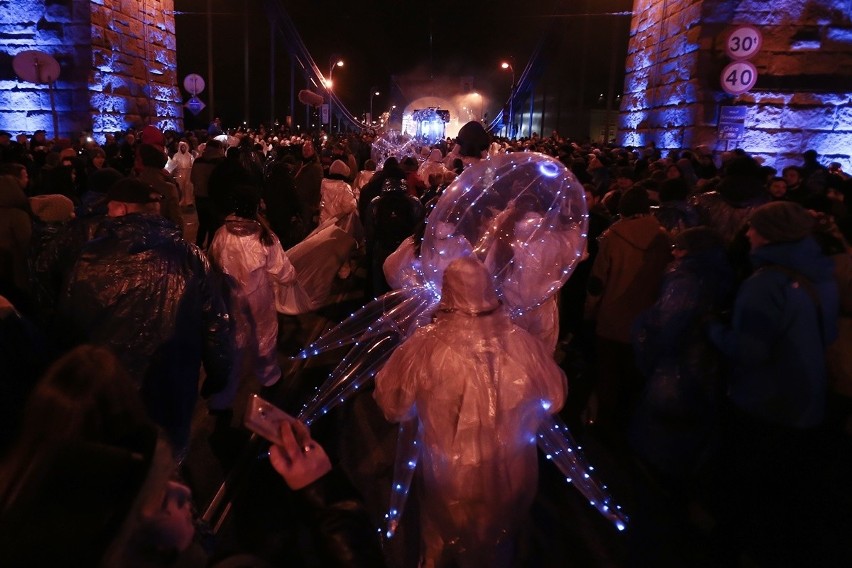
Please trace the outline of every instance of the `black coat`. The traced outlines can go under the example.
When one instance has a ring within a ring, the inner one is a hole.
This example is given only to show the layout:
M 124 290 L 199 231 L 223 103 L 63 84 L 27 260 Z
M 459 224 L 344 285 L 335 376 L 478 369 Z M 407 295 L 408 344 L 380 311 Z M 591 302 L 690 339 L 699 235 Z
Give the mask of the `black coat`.
M 225 384 L 233 359 L 233 337 L 232 322 L 212 277 L 209 262 L 200 249 L 181 238 L 178 226 L 161 216 L 136 213 L 105 221 L 96 237 L 82 247 L 59 303 L 58 327 L 66 344 L 89 342 L 109 346 L 123 363 L 138 386 L 150 416 L 165 429 L 175 447 L 180 448 L 188 441 L 189 428 L 198 390 L 199 368 L 203 361 L 207 377 L 206 389 L 214 391 Z

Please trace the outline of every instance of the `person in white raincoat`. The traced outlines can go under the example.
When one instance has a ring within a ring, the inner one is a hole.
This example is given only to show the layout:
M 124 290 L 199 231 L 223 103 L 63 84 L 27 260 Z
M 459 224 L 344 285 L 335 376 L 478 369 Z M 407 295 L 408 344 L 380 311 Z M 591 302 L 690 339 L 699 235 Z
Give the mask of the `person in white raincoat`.
M 209 404 L 211 409 L 225 409 L 231 407 L 243 373 L 252 373 L 263 386 L 275 384 L 282 375 L 277 360 L 278 319 L 275 309 L 275 287 L 291 285 L 296 279 L 296 272 L 275 235 L 258 214 L 259 196 L 253 187 L 237 187 L 234 195 L 235 211 L 226 217 L 224 225 L 217 231 L 210 246 L 209 253 L 212 265 L 223 275 L 230 303 L 230 312 L 235 321 L 236 353 L 232 375 L 226 388 L 212 397 Z
M 194 193 L 190 175 L 194 158 L 186 141 L 181 140 L 178 145 L 178 151 L 168 161 L 166 165 L 166 169 L 173 174 L 177 183 L 180 195 L 180 200 L 179 204 L 182 206 L 194 205 Z
M 539 340 L 512 323 L 493 290 L 493 280 L 482 263 L 473 256 L 454 260 L 444 272 L 441 301 L 432 324 L 419 329 L 394 352 L 376 377 L 375 399 L 388 420 L 396 422 L 418 417 L 422 438 L 420 466 L 424 499 L 420 502 L 423 549 L 423 566 L 498 567 L 512 564 L 515 534 L 533 500 L 537 487 L 536 432 L 546 415 L 560 410 L 567 393 L 566 377 Z
M 330 165 L 328 177 L 322 179 L 320 192 L 321 192 L 319 225 L 323 225 L 327 221 L 336 218 L 338 226 L 350 233 L 356 217 L 357 203 L 352 189 L 346 180 L 350 172 L 349 168 L 342 160 L 336 160 Z
M 577 258 L 577 250 L 584 250 L 581 235 L 575 231 L 560 231 L 547 229 L 541 214 L 531 211 L 527 212 L 508 210 L 505 219 L 498 219 L 496 224 L 509 224 L 510 228 L 497 229 L 497 231 L 512 231 L 512 238 L 503 237 L 509 244 L 511 259 L 502 278 L 502 293 L 508 308 L 514 312 L 513 321 L 540 339 L 552 355 L 555 351 L 559 338 L 559 317 L 557 301 L 558 289 L 552 290 L 555 277 L 547 278 L 541 276 L 552 271 L 552 267 L 567 266 L 572 258 Z M 496 273 L 497 256 L 501 254 L 500 247 L 493 247 L 484 262 L 492 273 Z M 545 299 L 537 307 L 533 303 L 535 298 Z
M 440 174 L 443 179 L 444 174 L 448 171 L 443 162 L 444 158 L 440 149 L 435 148 L 432 149 L 427 158 L 420 166 L 418 170 L 418 175 L 423 182 L 428 186 L 430 185 L 429 175 L 433 173 Z

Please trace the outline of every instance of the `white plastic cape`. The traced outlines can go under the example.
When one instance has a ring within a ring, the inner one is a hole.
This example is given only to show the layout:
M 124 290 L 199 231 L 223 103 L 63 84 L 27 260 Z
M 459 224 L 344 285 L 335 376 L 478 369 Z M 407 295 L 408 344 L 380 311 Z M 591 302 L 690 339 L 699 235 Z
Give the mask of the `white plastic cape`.
M 292 286 L 277 288 L 275 302 L 276 310 L 282 313 L 293 315 L 305 313 L 318 309 L 327 303 L 332 285 L 340 267 L 347 260 L 357 244 L 355 238 L 348 232 L 337 225 L 338 217 L 333 217 L 322 224 L 303 240 L 287 250 L 287 254 L 297 273 L 297 282 Z
M 425 323 L 440 301 L 442 272 L 454 258 L 473 253 L 488 265 L 497 293 L 515 321 L 550 301 L 581 259 L 584 250 L 588 219 L 583 187 L 561 162 L 540 153 L 504 153 L 472 164 L 448 186 L 429 215 L 421 252 L 419 272 L 413 283 L 374 300 L 302 351 L 300 357 L 308 357 L 349 344 L 351 349 L 298 416 L 308 424 L 347 399 L 376 374 L 397 347 Z M 538 430 L 538 444 L 599 512 L 623 530 L 627 518 L 611 503 L 605 488 L 590 473 L 590 469 L 558 415 L 550 415 Z M 417 423 L 411 420 L 401 423 L 393 488 L 385 536 L 392 537 L 402 513 L 410 482 L 419 454 Z M 520 231 L 514 230 L 532 212 L 541 218 Z M 541 254 L 551 255 L 554 242 L 562 249 L 548 259 Z M 518 253 L 519 247 L 526 247 L 523 254 Z
M 321 185 L 320 218 L 319 223 L 321 224 L 333 218 L 341 218 L 352 213 L 357 210 L 357 203 L 353 192 L 349 184 L 342 180 L 336 180 L 323 178 Z

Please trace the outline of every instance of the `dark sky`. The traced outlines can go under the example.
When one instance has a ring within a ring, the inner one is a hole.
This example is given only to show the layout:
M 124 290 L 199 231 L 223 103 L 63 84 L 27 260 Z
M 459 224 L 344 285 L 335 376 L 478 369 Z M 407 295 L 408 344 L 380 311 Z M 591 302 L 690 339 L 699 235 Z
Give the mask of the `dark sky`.
M 270 63 L 270 26 L 266 7 L 268 2 L 281 2 L 320 69 L 326 73 L 332 54 L 345 59 L 345 66 L 334 70 L 335 92 L 356 117 L 368 110 L 372 85 L 383 94 L 374 98 L 374 115 L 391 103 L 386 98 L 391 76 L 413 73 L 421 75 L 472 75 L 481 90 L 505 91 L 511 81 L 498 63 L 512 56 L 519 76 L 537 43 L 549 27 L 555 26 L 554 33 L 579 40 L 582 35 L 581 23 L 594 26 L 613 18 L 630 21 L 623 17 L 583 19 L 570 15 L 630 10 L 633 0 L 512 0 L 470 2 L 386 0 L 175 0 L 179 82 L 189 73 L 197 73 L 207 79 L 207 5 L 211 6 L 214 43 L 214 90 L 216 111 L 227 127 L 240 123 L 248 116 L 250 124 L 269 120 L 272 112 L 279 119 L 288 113 L 290 87 L 288 54 L 279 36 L 275 44 L 275 103 L 270 105 L 273 73 Z M 585 35 L 593 58 L 608 62 L 609 40 L 600 38 L 594 29 Z M 249 58 L 248 108 L 245 101 L 245 16 L 248 12 Z M 188 127 L 209 121 L 206 110 L 195 122 L 188 118 Z M 593 63 L 585 67 L 591 75 L 599 74 L 602 65 Z M 209 104 L 209 89 L 199 97 Z M 574 65 L 573 61 L 553 62 L 555 65 Z M 296 91 L 304 87 L 302 80 L 297 77 Z

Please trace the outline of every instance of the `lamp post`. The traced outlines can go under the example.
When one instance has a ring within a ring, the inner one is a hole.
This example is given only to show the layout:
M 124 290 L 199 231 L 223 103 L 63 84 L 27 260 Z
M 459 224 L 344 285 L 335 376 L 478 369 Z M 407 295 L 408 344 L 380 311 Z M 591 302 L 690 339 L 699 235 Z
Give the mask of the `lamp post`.
M 373 119 L 373 97 L 376 96 L 380 95 L 380 92 L 375 88 L 377 87 L 373 87 L 371 88 L 370 97 L 370 117 L 369 121 L 370 125 L 372 125 Z
M 338 58 L 337 56 L 331 56 L 329 64 L 329 73 L 326 86 L 329 97 L 329 136 L 332 132 L 333 122 L 333 106 L 332 91 L 333 71 L 335 67 L 342 67 L 344 64 L 343 60 Z
M 508 62 L 504 62 L 501 64 L 501 68 L 510 70 L 512 75 L 512 81 L 510 91 L 510 96 L 509 123 L 508 130 L 510 139 L 513 131 L 513 103 L 514 99 L 515 77 L 515 72 L 513 66 Z

